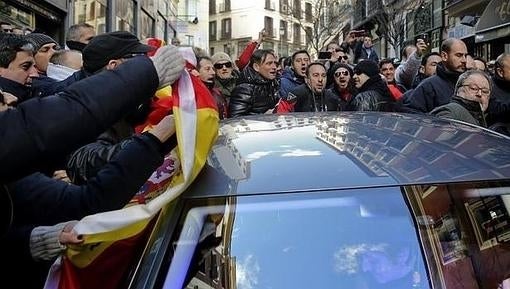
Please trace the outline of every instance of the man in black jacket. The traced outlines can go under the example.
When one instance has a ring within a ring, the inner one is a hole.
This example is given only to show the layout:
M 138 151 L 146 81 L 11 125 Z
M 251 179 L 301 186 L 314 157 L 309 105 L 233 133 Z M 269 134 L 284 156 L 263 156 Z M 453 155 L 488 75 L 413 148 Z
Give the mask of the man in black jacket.
M 136 107 L 148 97 L 152 96 L 157 88 L 171 83 L 178 78 L 184 66 L 184 60 L 173 46 L 159 50 L 152 60 L 146 57 L 139 57 L 127 62 L 117 69 L 99 74 L 76 83 L 59 94 L 42 98 L 33 98 L 21 103 L 14 109 L 10 109 L 0 112 L 0 134 L 3 140 L 0 144 L 0 183 L 1 226 L 0 236 L 4 233 L 12 220 L 11 201 L 4 184 L 53 165 L 69 152 L 86 143 L 124 116 L 126 112 Z M 11 74 L 18 76 L 22 74 L 20 70 L 33 70 L 33 58 L 14 66 L 29 50 L 20 49 L 27 43 L 18 42 L 22 45 L 12 45 L 4 38 L 0 42 L 2 46 L 0 57 L 0 76 L 7 77 Z M 15 91 L 7 91 L 15 94 Z
M 408 97 L 405 102 L 408 109 L 420 113 L 427 113 L 439 106 L 449 103 L 454 91 L 454 87 L 460 75 L 466 71 L 466 64 L 467 48 L 465 44 L 461 39 L 449 38 L 442 43 L 441 50 L 442 63 L 437 65 L 436 75 L 425 79 Z
M 305 83 L 294 88 L 290 91 L 286 97 L 280 99 L 277 109 L 277 113 L 300 112 L 318 112 L 327 110 L 324 91 L 326 87 L 326 81 L 327 75 L 325 66 L 321 63 L 315 62 L 307 66 L 305 73 Z
M 255 51 L 251 57 L 249 65 L 243 69 L 242 73 L 237 85 L 234 89 L 232 93 L 229 105 L 229 116 L 234 117 L 243 115 L 262 114 L 274 109 L 278 99 L 278 87 L 276 79 L 277 69 L 277 62 L 276 57 L 271 50 L 261 49 Z
M 493 89 L 490 100 L 488 111 L 488 125 L 490 126 L 497 123 L 509 125 L 510 121 L 510 53 L 503 53 L 495 60 L 495 70 L 492 79 L 493 85 Z

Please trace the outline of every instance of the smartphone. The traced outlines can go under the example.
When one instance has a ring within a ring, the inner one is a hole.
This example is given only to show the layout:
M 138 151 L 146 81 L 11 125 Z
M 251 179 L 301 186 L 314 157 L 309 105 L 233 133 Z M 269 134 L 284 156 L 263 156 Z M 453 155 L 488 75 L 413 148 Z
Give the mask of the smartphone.
M 330 59 L 332 54 L 332 52 L 325 51 L 321 51 L 320 53 L 319 51 L 318 59 Z

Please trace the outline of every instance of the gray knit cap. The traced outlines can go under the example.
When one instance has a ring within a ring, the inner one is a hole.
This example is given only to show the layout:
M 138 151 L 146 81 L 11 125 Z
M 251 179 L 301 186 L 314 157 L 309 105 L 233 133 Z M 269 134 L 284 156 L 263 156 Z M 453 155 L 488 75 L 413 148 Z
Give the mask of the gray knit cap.
M 53 43 L 57 44 L 57 43 L 54 39 L 47 35 L 40 33 L 31 33 L 25 36 L 25 38 L 31 42 L 35 46 L 35 50 L 36 52 L 44 45 L 49 43 Z

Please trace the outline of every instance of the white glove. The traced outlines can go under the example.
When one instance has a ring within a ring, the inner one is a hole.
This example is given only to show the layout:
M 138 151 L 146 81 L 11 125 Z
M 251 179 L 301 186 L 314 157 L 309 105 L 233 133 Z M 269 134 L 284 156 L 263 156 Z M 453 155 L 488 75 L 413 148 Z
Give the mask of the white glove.
M 155 55 L 151 58 L 159 78 L 159 88 L 164 87 L 170 85 L 177 80 L 180 76 L 184 68 L 185 62 L 182 56 L 177 47 L 169 45 L 159 48 Z

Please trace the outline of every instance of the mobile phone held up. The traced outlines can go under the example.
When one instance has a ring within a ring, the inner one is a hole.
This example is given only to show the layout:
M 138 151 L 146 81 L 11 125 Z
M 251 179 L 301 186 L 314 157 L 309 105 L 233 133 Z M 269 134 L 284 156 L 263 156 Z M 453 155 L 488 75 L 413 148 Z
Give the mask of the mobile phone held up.
M 332 54 L 332 52 L 326 51 L 321 51 L 320 53 L 319 51 L 318 59 L 330 59 Z

